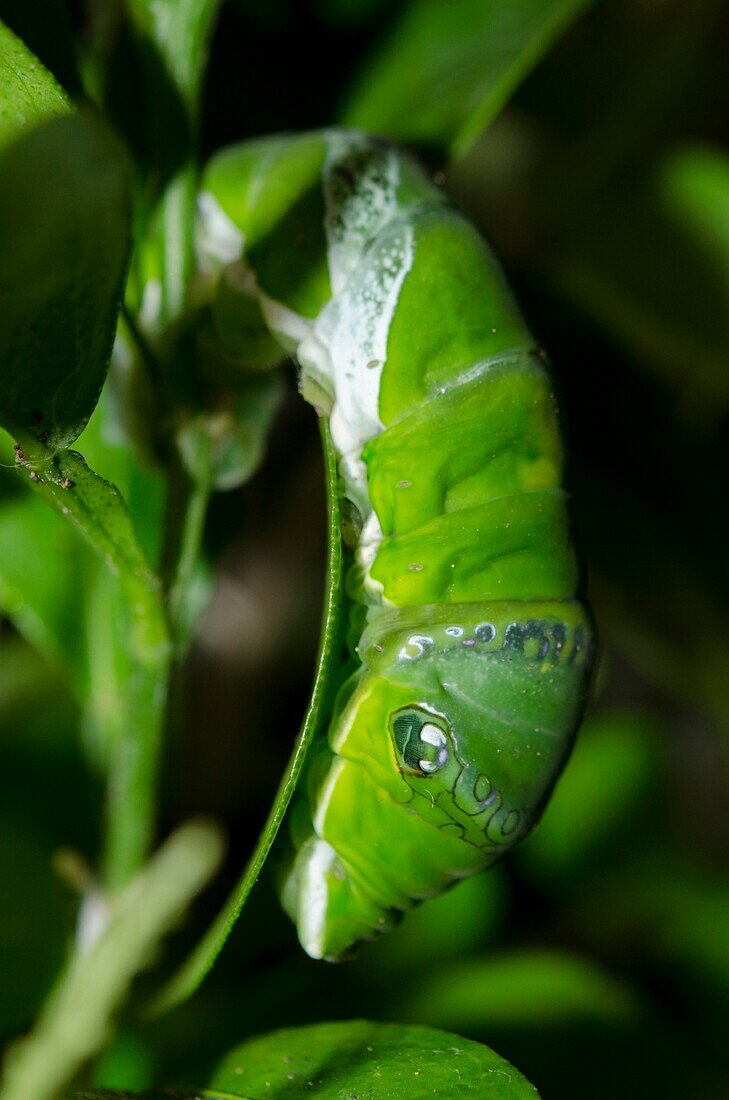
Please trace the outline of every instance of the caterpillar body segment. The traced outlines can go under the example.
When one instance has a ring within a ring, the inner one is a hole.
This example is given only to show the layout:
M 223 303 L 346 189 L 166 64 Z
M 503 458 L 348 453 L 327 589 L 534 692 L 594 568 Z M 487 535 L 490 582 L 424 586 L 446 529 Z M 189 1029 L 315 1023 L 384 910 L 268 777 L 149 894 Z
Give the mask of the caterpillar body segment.
M 583 708 L 592 652 L 590 619 L 577 597 L 578 580 L 561 483 L 561 449 L 550 380 L 491 253 L 472 226 L 450 208 L 425 175 L 403 154 L 358 132 L 334 131 L 262 140 L 228 150 L 213 160 L 205 180 L 201 241 L 210 263 L 225 268 L 220 285 L 241 287 L 241 311 L 253 299 L 274 336 L 299 359 L 302 391 L 329 419 L 356 546 L 348 588 L 358 670 L 342 690 L 324 756 L 312 767 L 308 823 L 283 890 L 284 904 L 296 922 L 303 947 L 312 957 L 341 958 L 357 943 L 391 927 L 408 908 L 487 866 L 532 828 L 568 755 Z

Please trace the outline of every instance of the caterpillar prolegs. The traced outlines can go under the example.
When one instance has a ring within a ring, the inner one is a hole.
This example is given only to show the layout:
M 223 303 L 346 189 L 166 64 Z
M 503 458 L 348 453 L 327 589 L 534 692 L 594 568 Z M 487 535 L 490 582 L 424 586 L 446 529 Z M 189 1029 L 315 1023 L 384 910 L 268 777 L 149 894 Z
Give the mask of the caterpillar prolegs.
M 561 484 L 561 451 L 553 393 L 538 353 L 492 255 L 474 228 L 454 211 L 415 163 L 391 146 L 350 130 L 257 140 L 222 152 L 208 167 L 202 199 L 201 248 L 223 266 L 214 313 L 220 337 L 234 350 L 242 350 L 258 307 L 276 339 L 297 356 L 303 394 L 328 416 L 347 506 L 354 562 L 347 582 L 356 669 L 340 693 L 326 747 L 311 763 L 308 822 L 283 889 L 283 902 L 295 921 L 303 948 L 314 958 L 338 959 L 356 943 L 392 926 L 405 910 L 487 866 L 532 828 L 568 755 L 584 703 L 592 650 L 589 615 L 576 597 L 578 579 Z

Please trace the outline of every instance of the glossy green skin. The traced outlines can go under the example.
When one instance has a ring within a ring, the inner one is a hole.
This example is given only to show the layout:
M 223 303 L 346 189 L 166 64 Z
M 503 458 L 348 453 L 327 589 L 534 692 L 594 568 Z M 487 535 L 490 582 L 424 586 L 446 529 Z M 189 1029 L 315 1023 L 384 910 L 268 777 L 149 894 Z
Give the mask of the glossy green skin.
M 561 485 L 561 451 L 550 382 L 492 256 L 474 229 L 446 206 L 440 193 L 409 159 L 356 133 L 329 132 L 250 143 L 219 155 L 210 168 L 204 185 L 245 238 L 245 260 L 255 275 L 254 289 L 276 337 L 299 354 L 303 393 L 330 415 L 334 440 L 340 451 L 343 488 L 363 529 L 348 583 L 358 670 L 342 690 L 325 747 L 311 763 L 309 811 L 282 895 L 306 950 L 315 957 L 340 958 L 358 942 L 392 926 L 404 910 L 487 866 L 533 826 L 567 757 L 584 705 L 592 651 L 589 617 L 576 598 L 577 577 Z

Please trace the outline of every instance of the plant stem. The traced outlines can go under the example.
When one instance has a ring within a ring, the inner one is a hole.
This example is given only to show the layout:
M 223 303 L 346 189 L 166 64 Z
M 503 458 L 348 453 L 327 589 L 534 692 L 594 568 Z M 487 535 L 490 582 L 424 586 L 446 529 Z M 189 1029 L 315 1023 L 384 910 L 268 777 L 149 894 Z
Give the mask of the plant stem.
M 132 609 L 134 665 L 129 686 L 127 726 L 115 740 L 108 773 L 106 837 L 104 859 L 104 881 L 111 891 L 124 886 L 146 859 L 153 839 L 160 760 L 166 721 L 172 660 L 182 647 L 186 598 L 200 547 L 209 491 L 196 485 L 187 486 L 182 501 L 174 490 L 178 472 L 174 465 L 168 472 L 169 495 L 167 532 L 179 530 L 170 565 L 172 580 L 166 592 L 158 590 L 154 601 L 147 601 L 144 593 L 127 590 L 129 605 Z M 161 279 L 162 297 L 158 322 L 162 328 L 180 318 L 184 310 L 188 284 L 194 263 L 193 242 L 195 206 L 196 170 L 191 161 L 168 184 L 160 202 L 161 234 Z M 124 318 L 145 360 L 157 398 L 161 402 L 164 369 L 135 319 L 127 311 Z M 174 507 L 180 507 L 179 517 L 173 514 Z
M 134 617 L 131 632 L 133 665 L 125 701 L 126 720 L 115 741 L 111 756 L 108 777 L 104 863 L 104 883 L 112 891 L 122 888 L 142 865 L 147 857 L 153 841 L 160 756 L 166 713 L 171 655 L 167 624 L 157 592 L 155 600 L 145 598 L 145 594 L 127 584 L 124 588 Z
M 184 649 L 189 632 L 188 598 L 196 564 L 198 562 L 210 494 L 210 489 L 207 483 L 196 482 L 191 486 L 185 512 L 176 571 L 169 591 L 168 602 L 173 639 L 179 651 Z
M 127 649 L 129 670 L 119 703 L 120 714 L 115 722 L 110 764 L 104 865 L 107 887 L 113 890 L 122 887 L 147 859 L 153 840 L 157 778 L 172 649 L 162 586 L 139 545 L 126 504 L 115 486 L 94 474 L 79 455 L 69 450 L 43 458 L 36 491 L 75 525 L 118 577 L 129 616 L 116 644 Z M 111 614 L 110 607 L 100 607 L 98 614 Z
M 161 232 L 161 275 L 162 295 L 160 322 L 164 325 L 179 319 L 185 311 L 190 277 L 194 269 L 194 235 L 197 169 L 192 160 L 175 175 L 166 188 L 160 204 Z
M 172 641 L 178 658 L 183 655 L 191 625 L 189 599 L 198 561 L 211 489 L 210 470 L 199 469 L 197 478 L 192 479 L 178 461 L 168 468 L 168 496 L 166 509 L 165 536 L 162 550 L 161 573 L 165 590 Z
M 106 836 L 104 858 L 104 882 L 111 891 L 124 886 L 146 860 L 153 840 L 160 759 L 167 713 L 171 665 L 175 655 L 181 652 L 186 634 L 187 596 L 202 538 L 209 487 L 190 483 L 174 457 L 168 471 L 169 496 L 166 529 L 166 565 L 171 579 L 165 588 L 155 580 L 153 592 L 143 585 L 123 584 L 131 612 L 133 667 L 124 704 L 125 724 L 114 741 L 108 776 Z M 179 318 L 183 311 L 193 259 L 195 172 L 188 165 L 169 183 L 161 202 L 162 234 L 162 300 L 159 321 L 162 326 Z M 135 319 L 127 313 L 124 318 L 145 360 L 160 401 L 163 368 Z
M 8 1052 L 0 1100 L 55 1100 L 81 1070 L 107 1043 L 114 1013 L 123 1002 L 135 975 L 147 965 L 163 935 L 174 926 L 192 899 L 213 875 L 222 855 L 222 842 L 216 830 L 208 824 L 190 823 L 177 831 L 117 899 L 104 932 L 85 953 L 74 957 L 51 993 L 30 1036 Z

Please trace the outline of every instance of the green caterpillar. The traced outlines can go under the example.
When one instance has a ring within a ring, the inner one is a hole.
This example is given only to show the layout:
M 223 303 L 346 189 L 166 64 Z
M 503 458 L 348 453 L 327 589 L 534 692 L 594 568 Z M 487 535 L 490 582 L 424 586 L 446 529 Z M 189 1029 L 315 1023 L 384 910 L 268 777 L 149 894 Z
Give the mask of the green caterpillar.
M 309 813 L 282 895 L 305 950 L 315 958 L 339 959 L 357 943 L 391 927 L 405 910 L 486 867 L 534 826 L 569 752 L 584 704 L 592 651 L 590 617 L 576 597 L 577 571 L 567 525 L 556 411 L 548 376 L 493 257 L 474 228 L 451 208 L 423 172 L 399 150 L 357 132 L 333 130 L 299 136 L 264 139 L 225 150 L 208 167 L 201 202 L 201 251 L 222 269 L 214 312 L 220 338 L 233 350 L 258 347 L 254 314 L 260 309 L 273 336 L 299 360 L 302 393 L 328 416 L 339 463 L 353 562 L 348 579 L 350 627 L 358 667 L 339 694 L 326 748 L 311 761 Z

